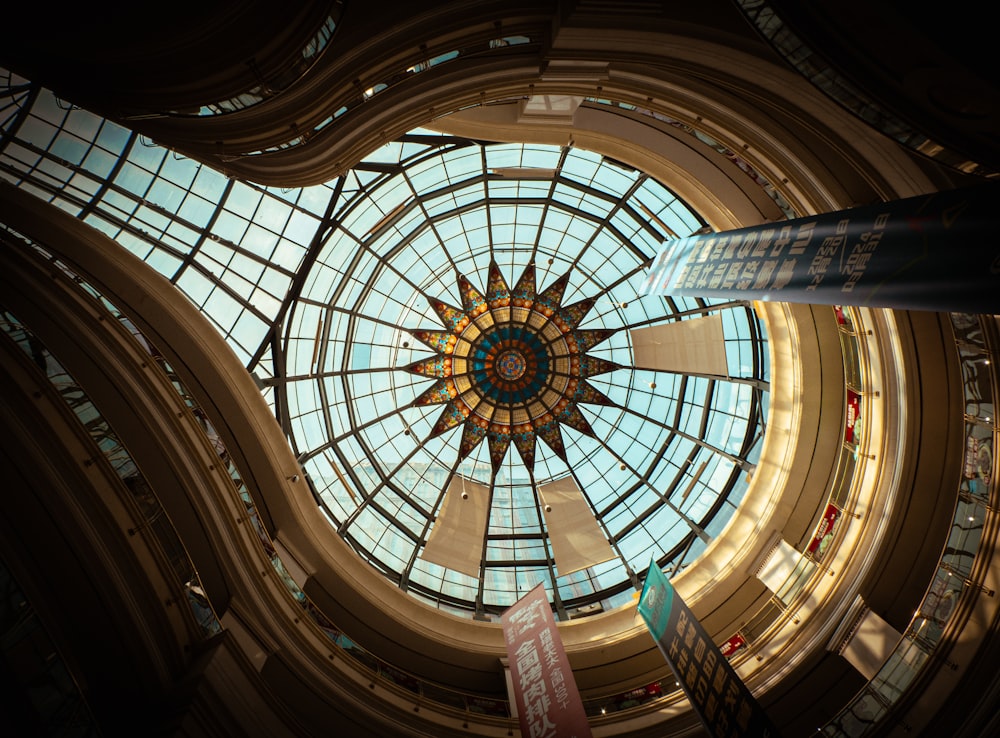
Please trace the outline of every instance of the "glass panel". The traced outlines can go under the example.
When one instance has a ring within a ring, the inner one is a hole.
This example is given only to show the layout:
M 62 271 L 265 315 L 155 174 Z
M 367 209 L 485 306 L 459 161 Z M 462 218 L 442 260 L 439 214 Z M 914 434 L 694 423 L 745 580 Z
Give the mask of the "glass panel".
M 264 395 L 281 418 L 328 514 L 359 554 L 395 581 L 409 581 L 409 591 L 444 608 L 496 613 L 537 581 L 576 604 L 629 602 L 633 576 L 653 555 L 664 565 L 688 566 L 702 546 L 691 544 L 702 529 L 722 530 L 745 488 L 733 471 L 761 440 L 760 412 L 754 411 L 768 380 L 764 332 L 749 304 L 636 296 L 667 229 L 689 233 L 701 222 L 665 185 L 586 150 L 546 145 L 485 144 L 419 130 L 381 147 L 339 180 L 318 187 L 279 189 L 235 181 L 84 111 L 64 108 L 44 90 L 31 105 L 17 138 L 0 153 L 0 163 L 58 206 L 84 216 L 174 283 L 207 317 L 250 370 L 270 379 Z M 448 482 L 456 474 L 490 485 L 493 525 L 481 586 L 419 562 L 419 553 Z M 629 328 L 699 317 L 722 312 L 730 378 L 712 380 L 634 369 Z M 617 558 L 582 578 L 559 577 L 533 486 L 565 477 L 574 479 L 615 548 Z M 491 367 L 515 337 L 524 344 L 503 354 L 509 372 L 502 387 Z M 444 363 L 445 356 L 466 361 L 463 370 Z M 440 52 L 433 64 L 448 64 L 449 51 Z

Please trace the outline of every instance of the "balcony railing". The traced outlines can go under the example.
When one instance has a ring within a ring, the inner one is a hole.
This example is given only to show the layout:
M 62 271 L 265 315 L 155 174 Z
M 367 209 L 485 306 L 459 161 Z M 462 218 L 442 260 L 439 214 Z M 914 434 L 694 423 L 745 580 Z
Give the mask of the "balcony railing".
M 953 314 L 951 318 L 964 381 L 965 409 L 965 463 L 959 489 L 947 491 L 956 497 L 951 529 L 934 578 L 902 637 L 879 672 L 843 710 L 820 731 L 825 735 L 840 738 L 859 738 L 873 732 L 927 667 L 948 665 L 947 652 L 968 619 L 969 608 L 961 607 L 962 602 L 995 593 L 983 589 L 974 575 L 987 517 L 994 515 L 998 504 L 995 451 L 998 438 L 996 415 L 995 346 L 989 338 L 988 322 L 993 316 Z
M 15 315 L 0 307 L 0 330 L 25 352 L 45 375 L 58 395 L 75 415 L 93 442 L 129 492 L 140 521 L 128 531 L 129 535 L 143 534 L 162 555 L 173 575 L 179 597 L 188 603 L 195 621 L 206 639 L 222 630 L 220 624 L 205 595 L 197 572 L 179 536 L 146 478 L 139 470 L 127 448 L 81 386 L 40 340 Z

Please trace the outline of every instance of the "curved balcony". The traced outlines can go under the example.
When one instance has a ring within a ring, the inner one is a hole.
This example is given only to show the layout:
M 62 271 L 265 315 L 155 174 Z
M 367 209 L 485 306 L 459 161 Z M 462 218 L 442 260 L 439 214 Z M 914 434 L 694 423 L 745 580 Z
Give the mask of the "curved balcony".
M 57 13 L 43 6 L 26 5 L 8 9 L 5 19 L 8 28 L 18 29 L 0 51 L 0 64 L 58 90 L 64 96 L 120 120 L 158 118 L 168 114 L 212 117 L 252 107 L 285 91 L 304 78 L 329 47 L 340 26 L 343 4 L 340 0 L 327 0 L 289 5 L 265 0 L 224 1 L 167 10 L 152 6 L 113 7 L 98 15 L 89 8 L 62 7 Z
M 935 675 L 943 674 L 951 689 L 958 683 L 957 666 L 951 653 L 969 630 L 981 627 L 971 622 L 978 601 L 995 597 L 995 590 L 983 581 L 986 572 L 994 565 L 998 498 L 996 449 L 1000 434 L 996 426 L 997 384 L 994 360 L 996 356 L 996 328 L 992 317 L 958 314 L 951 316 L 964 377 L 966 450 L 964 470 L 956 494 L 951 532 L 943 550 L 932 582 L 899 641 L 878 673 L 821 732 L 837 738 L 862 738 L 891 722 L 909 730 L 917 728 L 906 714 L 916 699 L 927 703 L 947 690 L 939 685 L 931 695 L 921 695 Z
M 155 488 L 138 467 L 125 444 L 79 383 L 28 327 L 8 310 L 0 311 L 0 328 L 5 336 L 21 349 L 44 372 L 56 395 L 63 400 L 128 491 L 137 513 L 136 521 L 127 531 L 129 536 L 139 536 L 155 549 L 164 562 L 163 568 L 173 573 L 175 600 L 186 602 L 203 638 L 209 638 L 221 631 L 220 623 L 206 595 L 197 571 L 176 529 L 155 492 Z M 1 239 L 5 248 L 20 248 L 7 237 Z M 123 323 L 137 335 L 137 329 L 121 316 Z
M 266 79 L 260 79 L 255 86 L 235 95 L 202 105 L 195 111 L 185 110 L 169 110 L 159 114 L 171 117 L 207 117 L 228 114 L 247 109 L 279 95 L 305 76 L 316 62 L 322 53 L 330 44 L 338 28 L 343 9 L 343 2 L 334 2 L 330 12 L 315 33 L 303 46 L 296 56 L 293 64 Z M 124 120 L 139 120 L 156 114 L 126 116 Z M 252 61 L 248 62 L 259 77 L 260 71 Z
M 793 68 L 836 102 L 881 133 L 921 155 L 967 174 L 992 177 L 998 176 L 997 149 L 992 133 L 997 121 L 997 88 L 980 70 L 957 66 L 929 33 L 917 31 L 917 25 L 889 11 L 867 8 L 863 2 L 856 9 L 838 4 L 830 18 L 821 4 L 806 10 L 797 4 L 762 0 L 736 0 L 751 24 Z M 839 47 L 832 57 L 830 48 L 815 48 L 808 39 L 820 44 L 846 31 L 857 45 Z M 857 14 L 864 15 L 863 35 L 841 26 L 843 19 Z M 962 45 L 976 46 L 963 38 L 973 31 L 968 25 L 959 37 Z M 882 92 L 873 96 L 871 89 Z

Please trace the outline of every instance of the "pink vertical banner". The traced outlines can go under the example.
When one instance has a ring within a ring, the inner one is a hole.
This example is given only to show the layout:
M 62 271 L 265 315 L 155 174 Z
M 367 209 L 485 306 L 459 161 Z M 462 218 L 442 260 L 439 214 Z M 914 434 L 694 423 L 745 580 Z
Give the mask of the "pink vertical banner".
M 592 738 L 590 726 L 563 647 L 544 587 L 539 584 L 504 612 L 501 619 L 522 736 L 526 738 Z

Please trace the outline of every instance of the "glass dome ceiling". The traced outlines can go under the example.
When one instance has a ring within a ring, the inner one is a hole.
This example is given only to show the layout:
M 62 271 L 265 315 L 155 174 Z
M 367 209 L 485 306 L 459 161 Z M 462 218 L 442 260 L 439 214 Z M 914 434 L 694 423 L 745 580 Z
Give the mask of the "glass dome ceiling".
M 497 613 L 542 581 L 563 617 L 594 612 L 631 600 L 639 573 L 654 559 L 677 570 L 689 564 L 725 525 L 744 492 L 761 440 L 761 395 L 767 380 L 761 329 L 750 304 L 638 296 L 646 268 L 665 238 L 702 228 L 700 220 L 664 186 L 646 175 L 589 151 L 567 147 L 476 142 L 418 132 L 386 146 L 347 177 L 348 193 L 290 316 L 284 347 L 286 374 L 281 381 L 293 444 L 329 520 L 358 553 L 411 593 L 451 610 Z M 712 314 L 722 315 L 727 373 L 673 373 L 635 365 L 631 331 Z M 612 549 L 612 559 L 561 575 L 539 488 L 562 479 L 574 483 Z M 431 563 L 422 555 L 452 488 L 484 497 L 489 520 L 474 574 Z
M 595 153 L 570 147 L 494 144 L 417 131 L 381 147 L 345 175 L 321 186 L 281 189 L 242 182 L 164 149 L 125 128 L 57 100 L 50 92 L 6 72 L 0 78 L 0 174 L 100 229 L 163 274 L 202 310 L 257 379 L 298 456 L 311 492 L 339 533 L 363 558 L 406 591 L 438 607 L 467 615 L 498 613 L 543 581 L 560 618 L 593 613 L 629 602 L 651 558 L 673 572 L 688 567 L 723 528 L 741 499 L 760 451 L 768 380 L 767 353 L 760 323 L 749 303 L 637 296 L 647 266 L 664 240 L 702 228 L 700 219 L 657 180 Z M 636 362 L 634 336 L 644 329 L 696 320 L 720 315 L 725 369 L 670 371 Z M 590 523 L 609 546 L 607 558 L 578 570 L 560 564 L 541 491 L 559 486 L 576 490 Z M 486 512 L 485 532 L 473 548 L 474 571 L 463 573 L 425 559 L 428 541 L 442 521 L 449 489 L 461 489 Z

